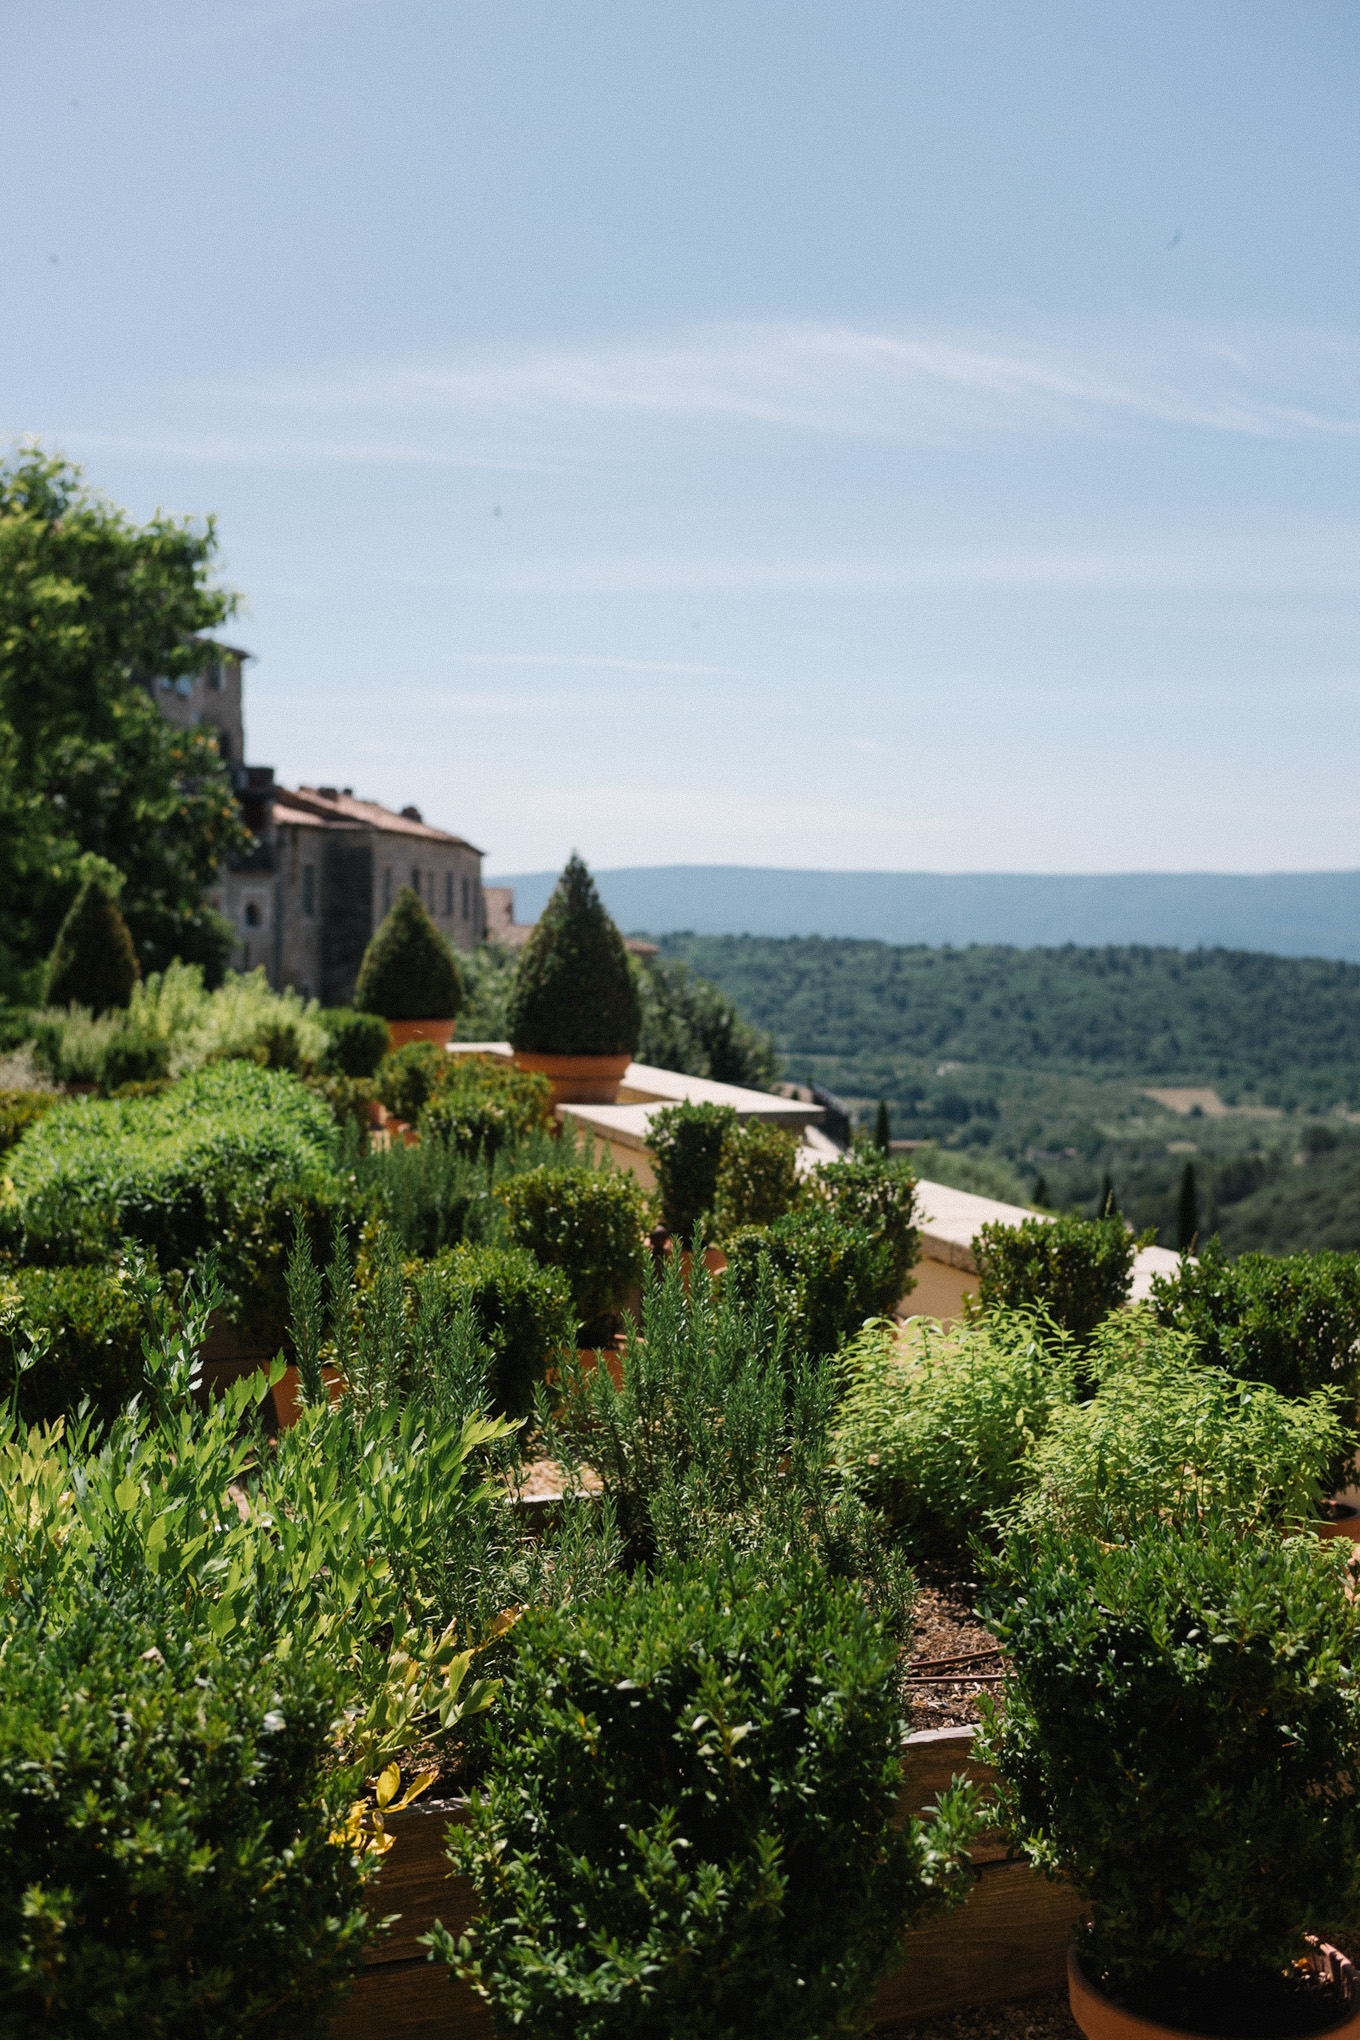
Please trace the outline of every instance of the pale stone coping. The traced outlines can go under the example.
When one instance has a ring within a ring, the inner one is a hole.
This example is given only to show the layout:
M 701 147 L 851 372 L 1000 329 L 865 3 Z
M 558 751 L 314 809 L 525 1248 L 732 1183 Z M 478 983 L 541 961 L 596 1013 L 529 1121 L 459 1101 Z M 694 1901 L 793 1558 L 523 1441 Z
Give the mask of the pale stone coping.
M 918 1190 L 923 1256 L 976 1274 L 972 1240 L 984 1224 L 995 1223 L 1012 1226 L 1046 1215 L 923 1179 Z M 1172 1250 L 1153 1246 L 1141 1250 L 1135 1259 L 1130 1302 L 1144 1302 L 1150 1295 L 1154 1277 L 1172 1277 L 1179 1271 L 1182 1257 Z

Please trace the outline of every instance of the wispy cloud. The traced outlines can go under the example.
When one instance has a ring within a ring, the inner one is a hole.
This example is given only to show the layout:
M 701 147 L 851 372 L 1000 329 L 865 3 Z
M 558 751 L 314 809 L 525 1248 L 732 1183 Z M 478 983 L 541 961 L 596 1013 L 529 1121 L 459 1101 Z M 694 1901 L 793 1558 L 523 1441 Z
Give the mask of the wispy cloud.
M 1235 334 L 1181 327 L 1149 327 L 1136 340 L 1093 333 L 1030 337 L 929 327 L 882 330 L 832 323 L 774 322 L 711 325 L 672 335 L 578 347 L 489 349 L 444 360 L 363 364 L 198 393 L 198 398 L 260 411 L 353 417 L 372 415 L 507 434 L 565 432 L 604 422 L 745 425 L 778 431 L 928 441 L 974 432 L 1086 430 L 1130 422 L 1270 439 L 1360 436 L 1352 341 L 1346 336 L 1281 329 Z

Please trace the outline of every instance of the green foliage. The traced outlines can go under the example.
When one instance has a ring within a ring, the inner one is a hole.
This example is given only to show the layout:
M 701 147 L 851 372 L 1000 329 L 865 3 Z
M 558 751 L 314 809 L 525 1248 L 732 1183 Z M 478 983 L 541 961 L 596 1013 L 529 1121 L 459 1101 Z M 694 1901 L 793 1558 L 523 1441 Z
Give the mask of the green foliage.
M 368 1936 L 361 1904 L 365 1865 L 329 1840 L 350 1783 L 328 1763 L 328 1744 L 341 1696 L 322 1662 L 279 1661 L 240 1639 L 225 1643 L 171 1611 L 139 1617 L 92 1594 L 88 1606 L 54 1634 L 38 1621 L 7 1620 L 0 1658 L 0 1830 L 6 1837 L 0 1874 L 0 2031 L 36 2036 L 135 2030 L 153 2040 L 229 2040 L 246 2031 L 265 2040 L 324 2039 Z
M 465 997 L 458 1016 L 454 1039 L 470 1042 L 503 1042 L 507 1037 L 506 1010 L 518 963 L 518 953 L 487 937 L 460 957 L 460 969 L 464 983 Z
M 794 1342 L 814 1357 L 831 1355 L 867 1321 L 883 1312 L 885 1295 L 892 1291 L 894 1257 L 891 1243 L 831 1210 L 813 1207 L 791 1212 L 767 1228 L 745 1227 L 727 1238 L 724 1287 L 743 1309 L 751 1308 L 760 1280 L 762 1259 L 769 1264 L 775 1311 L 788 1324 Z
M 636 1179 L 626 1172 L 588 1167 L 557 1169 L 544 1165 L 512 1178 L 495 1192 L 507 1214 L 510 1234 L 515 1243 L 528 1249 L 544 1267 L 560 1268 L 567 1278 L 574 1308 L 587 1329 L 618 1310 L 642 1281 L 645 1264 L 644 1232 L 648 1216 L 647 1200 Z
M 450 1055 L 437 1090 L 419 1118 L 422 1137 L 445 1141 L 462 1154 L 490 1158 L 553 1124 L 551 1083 L 539 1074 L 524 1072 L 488 1056 Z
M 807 1563 L 856 1582 L 869 1605 L 901 1642 L 908 1636 L 915 1581 L 878 1517 L 862 1507 L 830 1468 L 827 1440 L 836 1391 L 831 1364 L 792 1349 L 776 1317 L 768 1274 L 748 1312 L 716 1294 L 707 1270 L 698 1262 L 686 1284 L 673 1256 L 661 1281 L 650 1268 L 643 1288 L 641 1333 L 630 1327 L 618 1374 L 568 1355 L 562 1371 L 557 1409 L 539 1412 L 547 1450 L 572 1470 L 583 1462 L 593 1468 L 622 1533 L 629 1562 L 651 1566 L 751 1553 L 776 1577 Z
M 1196 1246 L 1199 1228 L 1198 1199 L 1194 1163 L 1187 1160 L 1182 1172 L 1178 1196 L 1177 1217 L 1177 1250 L 1183 1253 L 1193 1252 Z
M 1165 2025 L 1205 2031 L 1190 2012 L 1198 1988 L 1216 2003 L 1230 2031 L 1269 1978 L 1302 1955 L 1305 1931 L 1328 1937 L 1350 1926 L 1360 1899 L 1360 1833 L 1356 1765 L 1360 1705 L 1352 1669 L 1360 1642 L 1360 1609 L 1349 1596 L 1342 1553 L 1314 1538 L 1243 1537 L 1235 1524 L 1210 1522 L 1184 1533 L 1155 1523 L 1128 1545 L 1059 1530 L 1017 1539 L 989 1572 L 986 1617 L 1011 1663 L 1003 1712 L 991 1715 L 979 1757 L 998 1766 L 1004 1822 L 1032 1862 L 1068 1877 L 1093 1916 L 1077 1937 L 1086 1972 Z
M 755 1120 L 729 1126 L 724 1136 L 715 1187 L 715 1215 L 719 1232 L 725 1235 L 745 1226 L 766 1226 L 788 1214 L 801 1200 L 801 1185 L 797 1167 L 798 1138 L 784 1128 Z
M 997 1311 L 984 1320 L 943 1326 L 917 1319 L 902 1337 L 889 1325 L 869 1328 L 847 1349 L 842 1362 L 843 1391 L 833 1440 L 836 1459 L 854 1488 L 892 1524 L 910 1551 L 930 1555 L 959 1552 L 1016 1502 L 1025 1483 L 1027 1460 L 1074 1395 L 1072 1355 L 1026 1313 Z
M 13 1147 L 25 1131 L 58 1101 L 59 1094 L 54 1091 L 30 1090 L 0 1090 L 0 1155 Z
M 1202 1360 L 1247 1380 L 1266 1382 L 1286 1395 L 1304 1395 L 1319 1387 L 1339 1388 L 1353 1403 L 1360 1378 L 1360 1255 L 1327 1252 L 1276 1257 L 1249 1252 L 1231 1263 L 1212 1242 L 1197 1261 L 1183 1261 L 1177 1278 L 1153 1280 L 1152 1300 L 1159 1322 L 1191 1334 Z
M 663 1225 L 682 1242 L 691 1242 L 701 1223 L 711 1220 L 725 1136 L 737 1125 L 737 1115 L 731 1106 L 682 1102 L 653 1113 L 644 1142 L 655 1169 Z
M 381 1015 L 362 1012 L 347 1007 L 319 1011 L 316 1016 L 329 1038 L 324 1060 L 325 1072 L 356 1078 L 373 1078 L 390 1046 L 390 1030 Z
M 876 1064 L 912 1057 L 934 1070 L 943 1058 L 963 1065 L 1123 1072 L 1155 1084 L 1183 1071 L 1182 1081 L 1208 1082 L 1230 1074 L 1240 1082 L 1269 1085 L 1297 1072 L 1334 1071 L 1354 1096 L 1360 1093 L 1360 965 L 1219 949 L 962 947 L 932 948 L 851 939 L 663 936 L 663 952 L 712 978 L 757 1026 L 772 1028 L 782 1054 Z
M 567 1277 L 557 1267 L 543 1267 L 524 1248 L 462 1245 L 445 1251 L 430 1263 L 427 1276 L 431 1299 L 438 1299 L 450 1314 L 468 1310 L 486 1360 L 488 1405 L 497 1413 L 522 1418 L 533 1408 L 535 1390 L 548 1364 L 560 1364 L 564 1349 L 573 1348 L 576 1323 Z
M 131 937 L 108 885 L 95 875 L 84 881 L 61 925 L 44 974 L 44 1001 L 51 1006 L 82 1004 L 97 1014 L 128 1006 L 140 973 Z
M 404 886 L 364 953 L 352 1002 L 356 1010 L 380 1015 L 389 1021 L 454 1019 L 462 1003 L 462 980 L 452 947 L 434 924 L 415 890 Z
M 219 976 L 234 937 L 228 924 L 205 906 L 205 896 L 225 858 L 248 843 L 214 730 L 172 728 L 147 692 L 153 681 L 201 670 L 206 652 L 197 634 L 212 631 L 231 614 L 236 598 L 209 585 L 217 545 L 213 525 L 157 517 L 141 527 L 86 486 L 78 467 L 29 447 L 0 464 L 0 916 L 6 952 L 0 959 L 0 979 L 46 956 L 83 877 L 82 858 L 97 857 L 124 875 L 121 905 L 142 970 L 160 969 L 175 955 L 197 960 Z
M 521 955 L 507 1009 L 507 1031 L 514 1048 L 542 1053 L 570 1055 L 634 1055 L 640 1038 L 641 1014 L 638 993 L 620 934 L 605 910 L 584 862 L 574 852 Z
M 772 1037 L 749 1024 L 732 1001 L 717 986 L 692 975 L 683 963 L 670 963 L 659 956 L 644 963 L 633 960 L 633 973 L 641 1009 L 641 1034 L 634 1054 L 637 1061 L 656 1067 L 758 1090 L 773 1091 L 779 1077 L 779 1062 Z
M 441 1932 L 435 1944 L 494 2007 L 498 2021 L 555 2040 L 651 2035 L 680 2040 L 741 2028 L 801 2037 L 861 2032 L 875 1983 L 896 1954 L 904 1926 L 962 1895 L 975 1812 L 970 1788 L 954 1788 L 929 1827 L 893 1825 L 900 1753 L 892 1652 L 855 1593 L 808 1571 L 768 1583 L 756 1568 L 682 1568 L 563 1614 L 531 1613 L 520 1625 L 516 1680 L 494 1729 L 496 1766 L 451 1849 L 481 1905 L 464 1954 Z
M 863 1227 L 872 1237 L 884 1241 L 891 1251 L 891 1269 L 879 1303 L 884 1315 L 892 1312 L 915 1284 L 910 1272 L 920 1257 L 920 1236 L 914 1221 L 917 1214 L 917 1181 L 909 1166 L 867 1146 L 820 1168 L 812 1180 L 809 1195 L 823 1201 L 834 1213 Z
M 973 1250 L 980 1280 L 979 1298 L 982 1309 L 1026 1309 L 1042 1311 L 1079 1341 L 1086 1341 L 1103 1318 L 1126 1301 L 1132 1285 L 1133 1263 L 1140 1241 L 1126 1231 L 1118 1216 L 1091 1221 L 1066 1216 L 1052 1221 L 1036 1217 L 1013 1227 L 989 1222 L 974 1237 Z
M 379 1065 L 376 1080 L 378 1094 L 388 1111 L 407 1123 L 413 1124 L 417 1122 L 449 1059 L 446 1050 L 429 1041 L 414 1041 L 385 1055 Z
M 1091 1401 L 1057 1405 L 1025 1465 L 1025 1488 L 1016 1520 L 1035 1533 L 1046 1527 L 1128 1540 L 1158 1520 L 1188 1530 L 1210 1513 L 1244 1531 L 1317 1518 L 1319 1500 L 1333 1491 L 1336 1466 L 1347 1461 L 1355 1445 L 1354 1425 L 1342 1424 L 1334 1390 L 1292 1400 L 1264 1385 L 1235 1380 L 1219 1368 L 1198 1365 L 1191 1335 L 1160 1328 L 1145 1307 L 1111 1317 L 1096 1331 L 1086 1360 L 1099 1386 Z
M 886 1157 L 891 1151 L 891 1117 L 886 1100 L 880 1099 L 877 1106 L 873 1136 L 873 1146 Z
M 21 1268 L 0 1277 L 0 1361 L 5 1373 L 0 1392 L 7 1401 L 17 1384 L 18 1410 L 26 1422 L 46 1422 L 73 1412 L 85 1398 L 105 1417 L 114 1416 L 140 1387 L 142 1376 L 142 1340 L 149 1327 L 143 1301 L 124 1271 L 85 1267 Z
M 234 1281 L 250 1272 L 251 1218 L 279 1191 L 323 1190 L 332 1184 L 337 1132 L 329 1113 L 295 1079 L 242 1062 L 228 1062 L 198 1072 L 156 1097 L 122 1100 L 67 1099 L 34 1124 L 7 1157 L 13 1190 L 0 1205 L 0 1228 L 20 1259 L 49 1263 L 107 1259 L 127 1243 L 138 1243 L 152 1250 L 162 1268 L 187 1268 L 208 1248 L 222 1248 Z
M 910 1163 L 919 1180 L 938 1183 L 1023 1208 L 1029 1200 L 1013 1167 L 1000 1154 L 968 1152 L 942 1147 L 931 1141 L 913 1150 Z

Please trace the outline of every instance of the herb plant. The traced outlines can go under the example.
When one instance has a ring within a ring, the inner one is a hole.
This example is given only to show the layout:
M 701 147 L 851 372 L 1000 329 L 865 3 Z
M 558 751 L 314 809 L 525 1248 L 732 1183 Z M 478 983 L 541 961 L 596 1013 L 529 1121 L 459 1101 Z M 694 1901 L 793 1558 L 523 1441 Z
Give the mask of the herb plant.
M 726 1234 L 745 1226 L 768 1226 L 794 1209 L 801 1199 L 801 1185 L 797 1165 L 797 1138 L 785 1129 L 756 1119 L 729 1127 L 724 1137 L 715 1187 L 714 1207 L 719 1232 Z
M 582 1166 L 563 1168 L 541 1165 L 502 1184 L 495 1193 L 506 1212 L 511 1240 L 530 1251 L 543 1266 L 562 1269 L 569 1285 L 574 1307 L 588 1332 L 602 1330 L 601 1321 L 618 1312 L 642 1280 L 645 1262 L 644 1233 L 648 1218 L 647 1198 L 635 1178 L 626 1172 Z
M 1250 1252 L 1231 1262 L 1212 1241 L 1196 1261 L 1184 1260 L 1175 1279 L 1155 1278 L 1151 1298 L 1159 1320 L 1191 1335 L 1202 1359 L 1244 1379 L 1265 1382 L 1287 1395 L 1302 1395 L 1321 1387 L 1337 1388 L 1354 1402 L 1360 1379 L 1360 1255 L 1332 1251 L 1278 1256 Z
M 684 1102 L 657 1110 L 650 1118 L 645 1144 L 654 1166 L 663 1224 L 684 1246 L 691 1244 L 701 1224 L 711 1222 L 725 1137 L 738 1123 L 733 1107 L 704 1103 Z
M 1040 1310 L 1083 1343 L 1099 1323 L 1127 1300 L 1131 1287 L 1134 1258 L 1140 1244 L 1116 1215 L 1096 1220 L 1063 1217 L 1053 1220 L 1034 1218 L 1013 1227 L 989 1222 L 974 1237 L 973 1251 L 980 1280 L 979 1301 L 984 1310 L 999 1308 Z

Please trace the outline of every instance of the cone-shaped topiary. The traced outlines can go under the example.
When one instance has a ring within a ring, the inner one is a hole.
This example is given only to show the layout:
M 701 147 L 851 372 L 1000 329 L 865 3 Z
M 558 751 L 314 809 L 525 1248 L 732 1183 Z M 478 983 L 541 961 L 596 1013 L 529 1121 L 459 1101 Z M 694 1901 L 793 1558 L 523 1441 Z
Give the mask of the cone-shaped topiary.
M 570 1056 L 635 1054 L 641 1030 L 640 1005 L 622 938 L 604 907 L 584 862 L 573 852 L 523 952 L 506 1008 L 510 1044 L 518 1050 Z
M 377 1014 L 389 1021 L 420 1020 L 449 1020 L 457 1016 L 463 997 L 462 979 L 451 946 L 436 928 L 415 890 L 407 886 L 400 891 L 393 907 L 365 949 L 353 999 L 355 1009 Z
M 128 1006 L 140 972 L 130 933 L 107 886 L 96 876 L 86 878 L 61 926 L 45 969 L 44 999 L 49 1006 L 84 1005 L 96 1013 Z

